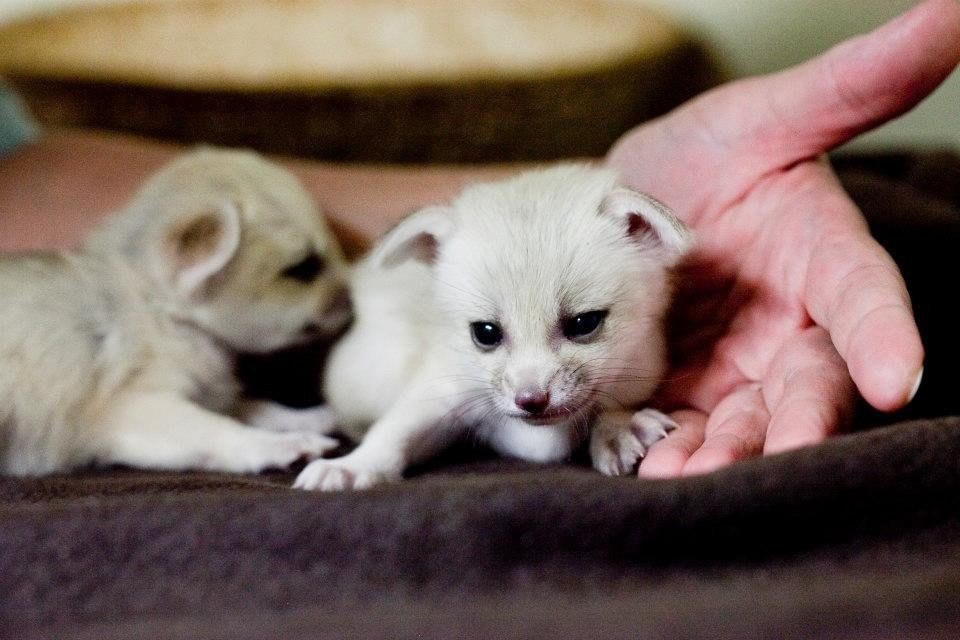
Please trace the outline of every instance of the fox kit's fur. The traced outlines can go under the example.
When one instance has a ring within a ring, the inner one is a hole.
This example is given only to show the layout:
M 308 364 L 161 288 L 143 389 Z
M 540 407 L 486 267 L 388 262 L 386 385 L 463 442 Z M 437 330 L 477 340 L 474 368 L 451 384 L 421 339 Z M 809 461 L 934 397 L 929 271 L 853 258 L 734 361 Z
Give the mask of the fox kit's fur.
M 319 217 L 315 204 L 291 175 L 248 152 L 202 150 L 185 155 L 152 178 L 121 213 L 105 221 L 76 252 L 5 257 L 0 260 L 0 472 L 25 476 L 64 471 L 83 465 L 118 463 L 147 468 L 177 469 L 198 468 L 242 473 L 285 466 L 302 456 L 316 457 L 336 444 L 322 433 L 323 412 L 300 413 L 264 403 L 240 404 L 232 367 L 235 353 L 274 350 L 335 328 L 343 311 L 329 308 L 344 276 L 342 257 Z M 246 422 L 274 428 L 256 429 L 226 415 L 244 413 Z
M 689 249 L 690 234 L 668 209 L 650 197 L 618 187 L 613 172 L 579 165 L 565 165 L 521 175 L 506 181 L 467 188 L 451 206 L 426 209 L 401 222 L 357 268 L 351 278 L 357 322 L 331 355 L 325 375 L 325 393 L 343 428 L 359 437 L 372 424 L 358 448 L 343 458 L 313 461 L 297 478 L 297 487 L 326 489 L 359 488 L 400 477 L 407 466 L 430 456 L 467 428 L 502 454 L 543 462 L 563 460 L 590 431 L 593 464 L 605 474 L 629 473 L 650 446 L 673 425 L 669 418 L 651 408 L 637 411 L 656 389 L 665 369 L 663 318 L 670 298 L 669 271 Z

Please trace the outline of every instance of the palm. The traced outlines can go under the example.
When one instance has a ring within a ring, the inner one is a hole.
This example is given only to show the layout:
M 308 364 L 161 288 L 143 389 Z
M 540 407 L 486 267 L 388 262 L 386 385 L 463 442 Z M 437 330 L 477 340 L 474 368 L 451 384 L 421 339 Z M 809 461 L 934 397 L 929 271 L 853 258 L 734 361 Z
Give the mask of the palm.
M 954 2 L 931 0 L 874 33 L 845 44 L 818 59 L 778 75 L 728 85 L 626 135 L 607 157 L 631 186 L 652 193 L 671 206 L 697 232 L 698 248 L 681 275 L 671 329 L 672 367 L 662 393 L 662 402 L 679 409 L 680 432 L 652 449 L 640 472 L 655 476 L 711 470 L 732 460 L 765 451 L 778 451 L 823 439 L 842 424 L 854 402 L 854 384 L 871 404 L 887 411 L 907 403 L 921 368 L 923 354 L 901 277 L 888 255 L 871 239 L 861 216 L 820 154 L 911 107 L 945 78 L 960 57 L 960 10 Z M 925 49 L 914 46 L 914 42 L 941 43 Z
M 749 228 L 735 234 L 712 220 L 695 225 L 704 241 L 687 268 L 681 273 L 677 304 L 670 325 L 673 329 L 673 360 L 675 369 L 666 391 L 677 401 L 710 412 L 729 389 L 740 383 L 761 380 L 782 344 L 812 324 L 803 306 L 798 285 L 804 274 L 795 273 L 797 264 L 776 265 L 777 257 L 798 253 L 808 254 L 811 240 L 801 232 L 793 236 L 791 246 L 784 246 L 784 237 L 772 232 L 761 215 L 765 207 L 761 200 L 774 200 L 786 206 L 796 195 L 796 187 L 778 181 L 779 176 L 763 181 L 759 189 L 763 196 L 750 195 L 742 202 L 723 211 L 721 215 L 749 221 Z M 788 273 L 794 279 L 792 284 L 784 277 Z M 781 215 L 790 214 L 781 208 Z
M 702 240 L 700 249 L 682 275 L 676 308 L 671 321 L 673 366 L 662 394 L 666 404 L 696 409 L 703 414 L 705 435 L 723 438 L 724 449 L 712 452 L 706 466 L 759 452 L 763 446 L 774 450 L 815 441 L 841 425 L 853 402 L 853 390 L 845 369 L 823 329 L 817 327 L 806 309 L 808 289 L 819 285 L 807 270 L 811 257 L 824 250 L 823 243 L 837 238 L 823 233 L 836 225 L 810 197 L 841 197 L 826 166 L 813 160 L 764 177 L 737 203 L 693 224 Z M 787 421 L 775 411 L 784 390 L 783 367 L 791 367 L 794 380 L 802 374 L 818 392 L 795 400 Z M 732 219 L 743 221 L 743 226 L 735 229 L 720 221 Z

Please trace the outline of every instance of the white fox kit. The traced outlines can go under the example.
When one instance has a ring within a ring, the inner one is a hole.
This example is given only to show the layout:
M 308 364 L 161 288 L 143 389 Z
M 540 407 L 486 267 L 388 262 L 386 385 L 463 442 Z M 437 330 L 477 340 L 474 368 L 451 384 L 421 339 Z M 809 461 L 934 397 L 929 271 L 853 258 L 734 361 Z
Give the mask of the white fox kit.
M 427 208 L 402 221 L 356 268 L 351 277 L 356 323 L 332 353 L 325 372 L 325 394 L 344 431 L 364 438 L 355 450 L 342 458 L 312 461 L 297 478 L 295 487 L 328 490 L 363 487 L 400 478 L 407 466 L 430 457 L 466 430 L 504 455 L 544 462 L 563 460 L 589 432 L 591 457 L 597 470 L 612 475 L 631 472 L 649 446 L 674 425 L 667 416 L 650 408 L 637 411 L 657 388 L 666 367 L 663 321 L 670 298 L 670 270 L 688 251 L 692 237 L 678 219 L 659 201 L 618 186 L 613 172 L 581 165 L 562 165 L 467 189 L 449 206 Z
M 321 432 L 329 423 L 322 410 L 294 411 L 264 402 L 241 405 L 232 367 L 235 354 L 274 350 L 334 329 L 347 318 L 334 301 L 345 275 L 343 261 L 311 198 L 292 176 L 250 152 L 199 150 L 180 158 L 151 178 L 123 211 L 103 223 L 77 252 L 0 257 L 0 473 L 31 475 L 65 471 L 83 465 L 117 463 L 152 469 L 203 469 L 246 473 L 286 466 L 300 457 L 317 457 L 337 444 Z M 226 415 L 245 413 L 247 422 L 272 428 L 258 430 Z

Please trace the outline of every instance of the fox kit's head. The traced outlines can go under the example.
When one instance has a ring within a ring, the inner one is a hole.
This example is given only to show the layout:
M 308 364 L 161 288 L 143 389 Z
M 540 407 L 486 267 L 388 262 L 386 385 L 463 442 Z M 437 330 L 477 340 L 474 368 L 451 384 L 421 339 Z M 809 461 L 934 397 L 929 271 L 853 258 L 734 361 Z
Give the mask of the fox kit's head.
M 669 271 L 689 249 L 691 235 L 663 204 L 648 196 L 618 187 L 613 172 L 579 165 L 563 165 L 501 182 L 470 187 L 451 206 L 425 209 L 401 223 L 378 249 L 380 261 L 387 266 L 411 259 L 431 264 L 445 339 L 451 341 L 463 377 L 476 380 L 488 399 L 484 407 L 534 424 L 554 424 L 585 416 L 601 406 L 631 405 L 649 398 L 663 374 L 665 359 L 662 322 L 670 297 Z
M 346 321 L 348 312 L 343 295 L 345 268 L 341 252 L 321 219 L 316 204 L 292 175 L 250 152 L 205 149 L 186 154 L 151 178 L 121 215 L 107 224 L 98 239 L 126 254 L 137 267 L 145 271 L 173 306 L 173 312 L 209 332 L 237 351 L 255 353 L 271 351 L 335 330 Z

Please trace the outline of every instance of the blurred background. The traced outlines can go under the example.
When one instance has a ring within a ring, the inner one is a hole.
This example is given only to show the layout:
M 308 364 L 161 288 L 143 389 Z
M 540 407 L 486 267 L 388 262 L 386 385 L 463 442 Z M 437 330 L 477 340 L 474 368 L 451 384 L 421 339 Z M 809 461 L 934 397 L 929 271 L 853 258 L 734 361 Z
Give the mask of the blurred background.
M 492 79 L 488 69 L 472 78 L 455 64 L 477 64 L 452 48 L 434 52 L 430 60 L 439 65 L 408 81 L 417 89 L 399 88 L 412 63 L 389 71 L 394 77 L 357 81 L 354 68 L 335 67 L 348 75 L 334 82 L 301 76 L 305 86 L 257 86 L 247 75 L 244 86 L 174 88 L 174 94 L 160 92 L 153 77 L 149 89 L 132 87 L 111 77 L 78 84 L 65 76 L 21 87 L 44 120 L 133 131 L 167 138 L 253 146 L 268 151 L 343 160 L 431 161 L 470 161 L 536 159 L 600 153 L 623 129 L 663 111 L 720 79 L 775 71 L 804 60 L 849 37 L 875 27 L 915 4 L 907 0 L 852 2 L 840 0 L 624 0 L 656 11 L 634 15 L 641 29 L 633 34 L 609 15 L 595 12 L 597 34 L 610 25 L 609 47 L 585 37 L 580 58 L 577 42 L 561 43 L 552 54 L 562 59 L 563 74 L 552 67 L 538 67 L 541 51 L 532 45 L 523 49 L 523 29 L 504 35 L 502 21 L 488 24 L 509 45 L 489 67 L 502 75 Z M 910 114 L 847 145 L 853 149 L 926 148 L 960 147 L 960 74 L 955 74 L 935 94 Z M 0 0 L 0 25 L 72 7 L 108 6 L 118 0 Z M 370 30 L 393 42 L 410 42 L 408 32 L 424 24 L 393 20 L 388 24 L 368 24 Z M 45 33 L 24 49 L 40 60 L 48 56 L 42 38 L 65 38 L 63 28 L 47 26 Z M 506 3 L 469 2 L 476 15 L 466 28 L 489 6 L 502 13 Z M 616 37 L 649 39 L 650 47 L 630 50 Z M 14 48 L 0 37 L 0 75 L 10 75 L 1 58 Z M 448 75 L 436 74 L 445 56 L 458 58 Z M 572 3 L 521 1 L 515 5 L 548 8 Z M 552 28 L 540 13 L 529 20 L 540 29 Z M 396 1 L 402 7 L 439 5 L 436 0 L 417 3 Z M 610 2 L 579 0 L 585 11 Z M 511 56 L 532 66 L 524 71 L 510 65 Z M 116 37 L 108 43 L 89 42 L 89 47 L 118 47 Z M 264 138 L 250 128 L 274 131 Z M 221 2 L 224 12 L 241 5 Z M 241 101 L 255 93 L 255 102 Z M 394 43 L 392 53 L 403 54 Z

